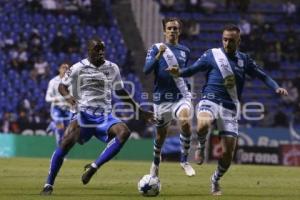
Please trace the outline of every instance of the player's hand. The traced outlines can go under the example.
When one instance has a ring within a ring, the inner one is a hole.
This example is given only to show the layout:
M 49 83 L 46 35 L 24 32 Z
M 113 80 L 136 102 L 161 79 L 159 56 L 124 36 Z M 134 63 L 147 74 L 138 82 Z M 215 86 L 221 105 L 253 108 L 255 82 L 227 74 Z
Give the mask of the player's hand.
M 180 71 L 178 67 L 179 66 L 171 66 L 173 67 L 169 67 L 164 70 L 168 72 L 173 76 L 178 77 L 180 75 Z
M 149 111 L 146 111 L 142 109 L 139 109 L 139 114 L 143 120 L 144 119 L 146 122 L 153 123 L 157 123 L 157 119 L 154 117 L 154 113 Z
M 276 91 L 277 94 L 285 96 L 288 96 L 288 93 L 286 89 L 282 88 L 277 88 Z
M 166 49 L 166 46 L 164 45 L 160 45 L 159 50 L 156 56 L 156 59 L 158 59 L 162 56 Z
M 159 49 L 159 53 L 164 53 L 166 49 L 166 46 L 164 45 L 160 45 Z
M 73 107 L 75 107 L 77 103 L 77 101 L 75 97 L 70 95 L 66 97 L 65 100 Z

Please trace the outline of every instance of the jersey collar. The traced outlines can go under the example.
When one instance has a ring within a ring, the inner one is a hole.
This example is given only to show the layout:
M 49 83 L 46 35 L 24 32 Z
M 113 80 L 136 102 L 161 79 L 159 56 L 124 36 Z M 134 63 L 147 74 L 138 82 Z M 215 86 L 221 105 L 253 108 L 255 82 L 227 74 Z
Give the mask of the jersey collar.
M 230 55 L 226 53 L 223 47 L 221 47 L 222 52 L 228 57 L 234 58 L 238 58 L 239 56 L 237 49 L 234 54 L 235 55 Z
M 105 62 L 101 65 L 98 67 L 93 64 L 87 59 L 85 59 L 84 61 L 84 65 L 85 64 L 93 68 L 100 68 L 107 63 L 107 60 L 105 60 Z

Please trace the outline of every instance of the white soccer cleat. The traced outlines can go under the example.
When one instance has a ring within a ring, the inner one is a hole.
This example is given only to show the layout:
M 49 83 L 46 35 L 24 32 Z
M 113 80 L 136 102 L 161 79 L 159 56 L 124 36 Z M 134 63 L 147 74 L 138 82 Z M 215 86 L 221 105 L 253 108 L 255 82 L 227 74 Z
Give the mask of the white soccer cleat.
M 195 171 L 190 164 L 191 163 L 185 162 L 181 163 L 180 164 L 182 168 L 185 172 L 187 176 L 192 177 L 190 176 L 195 176 L 196 172 L 195 174 Z
M 222 194 L 221 188 L 219 182 L 214 182 L 211 176 L 211 194 L 214 196 L 221 196 Z
M 158 177 L 159 173 L 159 166 L 154 164 L 154 162 L 152 162 L 150 169 L 150 175 L 153 177 Z

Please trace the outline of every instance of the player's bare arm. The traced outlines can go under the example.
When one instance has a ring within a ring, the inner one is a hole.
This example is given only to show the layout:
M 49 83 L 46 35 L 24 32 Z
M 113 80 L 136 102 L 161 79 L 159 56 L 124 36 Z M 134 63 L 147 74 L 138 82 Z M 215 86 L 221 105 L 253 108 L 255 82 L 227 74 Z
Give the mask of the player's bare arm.
M 60 93 L 71 106 L 74 107 L 77 103 L 77 102 L 76 98 L 69 94 L 71 93 L 69 92 L 68 87 L 63 84 L 59 84 L 59 85 L 58 89 Z

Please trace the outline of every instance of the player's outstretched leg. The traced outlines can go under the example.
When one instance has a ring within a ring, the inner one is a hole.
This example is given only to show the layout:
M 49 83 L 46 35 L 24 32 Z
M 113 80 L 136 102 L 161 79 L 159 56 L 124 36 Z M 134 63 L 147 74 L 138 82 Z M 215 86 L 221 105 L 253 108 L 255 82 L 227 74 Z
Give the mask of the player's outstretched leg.
M 161 149 L 165 140 L 166 135 L 167 131 L 167 125 L 159 127 L 157 127 L 157 131 L 156 136 L 154 141 L 153 150 L 153 161 L 151 164 L 150 171 L 150 175 L 154 177 L 158 177 L 159 175 L 159 166 L 161 159 Z
M 213 118 L 211 113 L 206 112 L 202 112 L 200 111 L 197 115 L 197 132 L 199 144 L 197 149 L 195 152 L 195 159 L 197 164 L 202 165 L 205 160 L 205 151 L 206 137 L 212 122 L 213 122 Z
M 216 170 L 212 176 L 211 179 L 211 191 L 212 195 L 222 195 L 221 188 L 219 182 L 221 178 L 228 170 L 231 164 L 231 160 L 232 161 L 235 148 L 236 144 L 236 138 L 234 137 L 222 137 L 221 140 L 222 148 L 223 150 L 221 159 L 218 161 L 218 165 Z
M 178 112 L 178 120 L 180 125 L 181 131 L 180 137 L 181 151 L 180 165 L 184 171 L 186 175 L 190 177 L 195 175 L 196 174 L 195 171 L 191 165 L 188 161 L 188 157 L 190 149 L 191 126 L 190 118 L 190 107 L 186 106 L 184 104 Z
M 89 183 L 89 182 L 92 177 L 102 165 L 113 158 L 121 149 L 127 140 L 130 135 L 130 131 L 127 126 L 123 123 L 117 123 L 110 128 L 108 134 L 110 139 L 111 138 L 112 138 L 109 142 L 106 147 L 102 152 L 100 156 L 92 163 L 85 166 L 85 171 L 82 176 L 82 183 L 85 184 Z
M 70 125 L 66 131 L 66 135 L 62 140 L 61 144 L 54 152 L 51 159 L 50 164 L 49 174 L 48 175 L 47 180 L 41 192 L 39 193 L 42 195 L 51 195 L 52 191 L 53 191 L 53 187 L 55 180 L 56 177 L 63 163 L 64 159 L 64 158 L 69 151 L 74 145 L 76 142 L 79 135 L 79 129 L 76 121 L 75 121 L 70 124 Z

